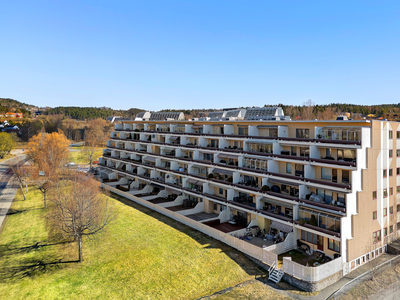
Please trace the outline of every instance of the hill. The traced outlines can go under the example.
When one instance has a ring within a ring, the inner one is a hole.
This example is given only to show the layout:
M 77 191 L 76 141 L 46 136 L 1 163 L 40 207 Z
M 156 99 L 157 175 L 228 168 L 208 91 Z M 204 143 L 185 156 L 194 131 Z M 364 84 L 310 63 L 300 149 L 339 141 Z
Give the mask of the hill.
M 100 118 L 105 119 L 111 116 L 119 116 L 127 118 L 133 118 L 138 113 L 145 110 L 134 108 L 127 110 L 115 110 L 111 108 L 103 107 L 99 108 L 95 107 L 56 107 L 48 109 L 44 113 L 47 115 L 63 115 L 72 119 L 80 120 L 84 120 Z

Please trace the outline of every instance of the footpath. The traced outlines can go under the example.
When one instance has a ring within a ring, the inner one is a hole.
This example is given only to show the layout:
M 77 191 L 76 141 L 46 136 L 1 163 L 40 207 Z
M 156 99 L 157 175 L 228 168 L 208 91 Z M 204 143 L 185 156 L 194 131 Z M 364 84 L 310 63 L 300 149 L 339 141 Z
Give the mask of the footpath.
M 9 209 L 16 194 L 17 193 L 18 185 L 12 178 L 13 175 L 10 166 L 19 162 L 25 159 L 25 155 L 20 155 L 0 162 L 0 231 L 8 213 Z

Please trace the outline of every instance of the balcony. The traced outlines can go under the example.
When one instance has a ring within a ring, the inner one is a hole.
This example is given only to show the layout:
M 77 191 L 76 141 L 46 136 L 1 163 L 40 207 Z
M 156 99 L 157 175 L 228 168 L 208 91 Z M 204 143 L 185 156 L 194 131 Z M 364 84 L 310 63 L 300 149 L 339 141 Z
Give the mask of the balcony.
M 304 227 L 325 233 L 333 236 L 340 237 L 341 228 L 340 227 L 340 217 L 317 211 L 305 209 L 299 209 L 300 216 L 298 222 L 299 225 Z

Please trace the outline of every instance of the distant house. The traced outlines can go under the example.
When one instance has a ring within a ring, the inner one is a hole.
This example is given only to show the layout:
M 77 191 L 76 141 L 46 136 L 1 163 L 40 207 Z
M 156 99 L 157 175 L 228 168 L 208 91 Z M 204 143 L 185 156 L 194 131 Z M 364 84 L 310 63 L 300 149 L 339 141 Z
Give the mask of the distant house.
M 23 118 L 23 113 L 15 113 L 15 117 L 18 118 Z
M 7 112 L 6 115 L 6 117 L 16 117 L 16 114 L 11 112 Z

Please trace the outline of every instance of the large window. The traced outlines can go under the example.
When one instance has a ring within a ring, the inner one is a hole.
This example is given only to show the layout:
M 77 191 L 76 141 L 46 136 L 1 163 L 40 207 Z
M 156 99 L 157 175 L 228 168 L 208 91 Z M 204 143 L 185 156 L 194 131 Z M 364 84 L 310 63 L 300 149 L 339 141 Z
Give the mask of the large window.
M 347 183 L 348 184 L 350 180 L 350 172 L 347 170 L 342 170 L 342 181 L 343 183 Z
M 291 163 L 286 163 L 286 173 L 287 173 L 291 174 L 292 170 L 291 169 Z
M 329 243 L 328 241 L 328 248 L 331 250 L 338 252 L 340 252 L 340 242 L 332 239 L 328 239 Z
M 321 178 L 327 180 L 331 180 L 332 174 L 332 169 L 328 168 L 321 167 Z
M 309 138 L 309 129 L 296 129 L 296 138 Z
M 317 237 L 318 235 L 312 233 L 307 231 L 302 230 L 301 233 L 301 239 L 305 241 L 309 242 L 313 244 L 317 244 Z

